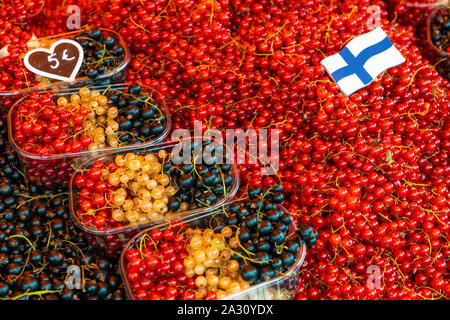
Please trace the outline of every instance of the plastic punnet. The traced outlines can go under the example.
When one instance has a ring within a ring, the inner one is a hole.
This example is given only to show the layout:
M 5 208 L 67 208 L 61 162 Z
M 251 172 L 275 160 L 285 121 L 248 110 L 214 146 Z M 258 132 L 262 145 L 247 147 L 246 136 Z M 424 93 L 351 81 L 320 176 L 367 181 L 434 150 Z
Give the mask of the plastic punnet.
M 108 147 L 103 149 L 92 151 L 86 150 L 73 153 L 65 153 L 42 156 L 25 151 L 15 142 L 13 121 L 18 108 L 21 104 L 27 98 L 23 98 L 16 102 L 13 107 L 9 110 L 8 123 L 9 140 L 12 147 L 18 154 L 21 160 L 22 166 L 31 182 L 45 185 L 48 181 L 65 186 L 67 186 L 74 171 L 74 167 L 76 167 L 88 159 L 100 154 L 114 150 L 121 151 L 131 151 L 138 147 L 146 147 L 163 141 L 169 134 L 171 127 L 171 121 L 164 98 L 159 92 L 150 88 L 143 88 L 142 91 L 152 97 L 158 105 L 161 115 L 165 117 L 164 128 L 163 132 L 152 140 L 137 144 L 124 145 L 116 147 Z M 106 86 L 96 86 L 88 87 L 92 90 L 97 90 L 102 93 L 111 90 L 124 90 L 131 84 L 125 83 Z M 54 97 L 66 96 L 78 92 L 79 88 L 75 88 L 67 90 L 55 90 Z

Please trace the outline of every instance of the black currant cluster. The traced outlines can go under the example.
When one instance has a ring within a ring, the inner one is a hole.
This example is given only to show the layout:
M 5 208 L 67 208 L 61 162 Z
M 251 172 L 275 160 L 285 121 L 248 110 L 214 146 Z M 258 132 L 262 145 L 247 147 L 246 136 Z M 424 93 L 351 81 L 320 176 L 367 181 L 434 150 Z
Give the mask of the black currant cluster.
M 168 207 L 171 212 L 178 211 L 182 203 L 187 203 L 190 211 L 191 210 L 212 206 L 220 201 L 230 193 L 235 181 L 232 170 L 232 165 L 226 162 L 226 152 L 222 146 L 213 145 L 209 142 L 199 142 L 193 141 L 189 149 L 192 154 L 193 161 L 187 164 L 182 163 L 178 165 L 171 159 L 164 164 L 163 171 L 170 176 L 174 182 L 177 192 L 175 196 L 169 197 Z M 202 144 L 200 151 L 207 151 L 202 157 L 202 161 L 198 161 L 196 150 L 198 144 Z M 180 157 L 183 158 L 183 152 Z
M 67 193 L 61 188 L 49 190 L 28 183 L 18 170 L 19 160 L 7 142 L 6 137 L 6 126 L 4 121 L 0 118 L 0 163 L 4 169 L 0 171 L 0 299 L 122 299 L 124 295 L 118 271 L 109 260 L 99 257 L 91 246 L 87 242 L 82 231 L 76 228 L 69 216 Z M 67 273 L 70 266 L 78 267 L 81 288 L 71 287 L 66 280 L 72 275 Z
M 118 139 L 120 143 L 126 145 L 142 143 L 152 140 L 160 136 L 166 128 L 167 124 L 167 118 L 165 114 L 159 107 L 155 100 L 148 94 L 143 92 L 139 84 L 130 84 L 128 88 L 128 94 L 121 90 L 112 90 L 107 92 L 106 95 L 109 99 L 110 107 L 116 107 L 118 110 L 118 116 L 116 120 L 119 124 Z
M 437 14 L 433 17 L 431 25 L 431 37 L 436 46 L 445 52 L 450 45 L 450 7 L 439 10 Z
M 268 190 L 264 191 L 256 187 L 250 187 L 248 191 L 248 199 L 244 201 L 239 201 L 231 204 L 227 210 L 227 215 L 217 229 L 219 230 L 225 226 L 234 226 L 237 232 L 241 250 L 234 253 L 233 258 L 239 261 L 243 279 L 252 284 L 257 284 L 272 279 L 289 269 L 297 260 L 301 246 L 300 239 L 291 232 L 290 227 L 293 221 L 291 215 L 283 210 L 280 205 L 283 201 L 282 186 L 277 185 Z
M 443 7 L 434 12 L 431 20 L 430 27 L 430 38 L 433 43 L 441 52 L 440 56 L 437 58 L 441 59 L 449 56 L 450 54 L 450 6 L 446 6 L 448 7 Z M 436 69 L 439 73 L 445 77 L 450 80 L 450 60 L 447 58 L 436 65 Z
M 84 51 L 84 57 L 82 66 L 77 76 L 80 77 L 87 77 L 91 79 L 95 79 L 104 74 L 112 70 L 119 65 L 125 59 L 125 50 L 119 42 L 119 40 L 110 35 L 104 35 L 100 29 L 91 29 L 83 32 L 74 38 L 82 47 Z

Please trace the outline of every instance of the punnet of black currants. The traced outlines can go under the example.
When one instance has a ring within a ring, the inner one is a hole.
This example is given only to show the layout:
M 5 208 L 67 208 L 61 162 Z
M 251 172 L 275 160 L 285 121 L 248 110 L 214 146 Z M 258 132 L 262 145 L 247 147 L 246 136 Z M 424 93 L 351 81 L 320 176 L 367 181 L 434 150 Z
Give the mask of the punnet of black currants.
M 47 190 L 28 183 L 19 170 L 19 160 L 7 142 L 5 121 L 0 118 L 0 164 L 3 169 L 0 173 L 0 299 L 28 300 L 43 299 L 47 300 L 60 299 L 122 299 L 124 294 L 117 268 L 112 262 L 99 256 L 87 242 L 82 232 L 74 226 L 69 217 L 67 192 L 62 189 Z

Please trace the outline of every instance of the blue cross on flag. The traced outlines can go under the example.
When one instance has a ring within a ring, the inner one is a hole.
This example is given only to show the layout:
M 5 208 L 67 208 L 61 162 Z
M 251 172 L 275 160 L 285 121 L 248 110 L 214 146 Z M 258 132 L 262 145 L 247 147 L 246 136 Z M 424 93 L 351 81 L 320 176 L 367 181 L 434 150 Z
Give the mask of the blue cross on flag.
M 323 59 L 321 63 L 330 75 L 339 86 L 341 91 L 347 96 L 364 87 L 371 83 L 379 74 L 390 68 L 405 62 L 405 58 L 401 54 L 395 47 L 382 29 L 379 27 L 369 32 L 353 39 L 338 53 Z

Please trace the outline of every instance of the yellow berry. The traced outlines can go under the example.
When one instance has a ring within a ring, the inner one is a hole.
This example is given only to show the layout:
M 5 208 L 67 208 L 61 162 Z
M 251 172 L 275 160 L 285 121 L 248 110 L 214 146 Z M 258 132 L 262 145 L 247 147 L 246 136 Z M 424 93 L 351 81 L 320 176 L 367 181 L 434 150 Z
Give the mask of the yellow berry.
M 224 237 L 228 238 L 232 236 L 233 232 L 231 228 L 232 227 L 226 226 L 222 229 L 222 231 L 221 232 Z
M 215 275 L 207 275 L 206 278 L 208 285 L 208 286 L 212 287 L 216 287 L 219 283 L 219 278 Z
M 172 186 L 167 186 L 169 187 L 166 187 L 165 191 L 168 196 L 173 196 L 175 195 L 177 190 L 176 189 L 176 188 Z
M 139 170 L 141 165 L 139 160 L 130 160 L 128 164 L 128 168 L 131 170 L 135 171 Z
M 195 279 L 195 283 L 198 288 L 204 288 L 206 287 L 208 283 L 205 277 L 204 276 L 200 276 Z
M 232 272 L 237 272 L 239 269 L 239 262 L 236 260 L 229 260 L 227 265 L 228 269 Z
M 226 277 L 222 277 L 219 281 L 219 287 L 222 289 L 227 290 L 230 286 L 232 281 L 230 277 L 224 276 Z
M 233 281 L 229 286 L 229 291 L 232 293 L 236 293 L 240 291 L 241 289 L 239 282 L 235 281 Z
M 123 204 L 123 209 L 129 211 L 133 209 L 134 205 L 134 204 L 133 200 L 129 199 L 126 199 Z
M 110 107 L 107 112 L 107 114 L 108 118 L 113 119 L 115 119 L 118 115 L 118 109 L 115 107 Z
M 131 223 L 133 223 L 137 222 L 140 216 L 138 212 L 134 210 L 130 210 L 132 211 L 127 211 L 125 215 L 126 215 L 126 219 Z
M 119 174 L 118 174 L 115 172 L 110 175 L 108 180 L 111 185 L 114 186 L 118 185 L 120 182 L 120 178 Z
M 192 269 L 194 268 L 196 264 L 194 260 L 191 256 L 186 257 L 183 261 L 183 265 L 186 267 L 184 268 Z
M 144 186 L 146 186 L 147 182 L 150 180 L 150 176 L 149 178 L 148 174 L 141 173 L 136 177 L 136 181 L 141 185 Z
M 205 271 L 205 269 L 203 265 L 202 264 L 198 264 L 194 267 L 194 271 L 196 275 L 203 275 Z
M 95 90 L 91 92 L 90 95 L 90 99 L 94 101 L 97 101 L 99 96 L 100 96 L 100 95 L 99 91 Z
M 62 106 L 67 105 L 67 102 L 68 104 L 67 98 L 63 97 L 59 97 L 57 100 L 57 104 L 58 106 Z
M 151 213 L 153 210 L 152 202 L 151 202 L 147 200 L 142 200 L 140 204 L 140 208 L 143 212 L 147 213 Z
M 151 190 L 157 187 L 158 185 L 159 184 L 155 181 L 157 180 L 151 179 L 148 182 L 147 180 L 146 187 L 147 189 Z
M 156 179 L 157 181 L 158 182 L 165 187 L 170 184 L 170 179 L 168 175 L 166 174 L 159 174 Z
M 206 259 L 206 255 L 204 251 L 199 249 L 193 252 L 193 257 L 196 262 L 197 263 L 201 263 Z
M 119 209 L 114 209 L 112 212 L 112 217 L 115 221 L 122 222 L 124 220 L 125 216 L 123 211 Z
M 74 104 L 79 104 L 81 101 L 81 99 L 79 95 L 77 94 L 73 94 L 72 96 L 71 94 L 70 101 Z
M 153 188 L 151 192 L 152 198 L 156 200 L 157 200 L 161 199 L 164 195 L 164 188 L 158 186 L 154 188 Z
M 209 259 L 216 259 L 219 255 L 219 249 L 216 247 L 208 247 L 210 248 L 206 249 L 206 255 L 208 258 Z
M 156 159 L 155 155 L 152 153 L 148 153 L 150 154 L 145 155 L 145 160 L 151 162 L 155 161 Z
M 102 95 L 97 98 L 97 102 L 101 105 L 105 106 L 108 102 L 108 98 L 106 96 Z
M 216 295 L 217 299 L 219 300 L 224 299 L 227 295 L 227 293 L 223 290 L 217 290 Z
M 84 87 L 79 90 L 79 95 L 82 97 L 88 97 L 89 99 L 90 93 L 90 89 L 88 87 Z

